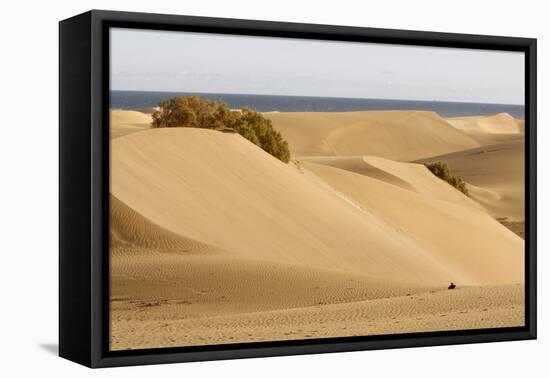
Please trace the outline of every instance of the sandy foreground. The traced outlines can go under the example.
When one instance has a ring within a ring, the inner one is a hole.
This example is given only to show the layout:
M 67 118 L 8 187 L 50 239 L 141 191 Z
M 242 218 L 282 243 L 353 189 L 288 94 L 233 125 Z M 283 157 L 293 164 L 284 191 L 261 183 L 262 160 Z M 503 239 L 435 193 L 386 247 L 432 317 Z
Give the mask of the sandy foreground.
M 112 350 L 449 330 L 520 326 L 524 324 L 523 291 L 524 241 L 504 223 L 523 223 L 523 123 L 507 115 L 445 119 L 431 112 L 266 113 L 288 141 L 293 159 L 285 165 L 236 134 L 200 129 L 149 129 L 150 115 L 134 111 L 114 110 L 111 114 L 111 342 Z M 421 163 L 428 161 L 446 161 L 467 183 L 471 196 L 467 197 L 431 174 Z M 458 286 L 456 290 L 446 290 L 450 280 Z

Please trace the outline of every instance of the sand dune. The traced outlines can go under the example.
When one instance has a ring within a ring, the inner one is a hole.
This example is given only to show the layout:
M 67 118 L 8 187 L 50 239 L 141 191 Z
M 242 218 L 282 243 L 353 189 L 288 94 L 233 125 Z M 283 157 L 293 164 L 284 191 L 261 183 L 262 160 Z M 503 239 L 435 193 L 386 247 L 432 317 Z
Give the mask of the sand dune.
M 401 188 L 424 194 L 432 198 L 479 209 L 479 205 L 445 182 L 435 176 L 422 164 L 399 162 L 387 159 L 369 156 L 363 157 L 321 157 L 303 158 L 301 161 L 325 165 L 341 169 L 377 179 Z
M 111 138 L 115 138 L 143 130 L 149 129 L 152 121 L 151 115 L 142 112 L 129 110 L 110 110 L 110 125 L 111 123 L 110 132 Z
M 154 306 L 159 310 L 178 307 L 178 312 L 166 317 L 166 321 L 240 313 L 250 313 L 340 303 L 386 298 L 443 289 L 441 286 L 428 288 L 389 280 L 325 269 L 318 269 L 286 264 L 223 255 L 160 253 L 154 249 L 138 249 L 132 255 L 114 252 L 111 263 L 111 301 L 117 310 L 129 310 L 128 317 L 138 315 L 131 312 Z M 113 246 L 114 251 L 118 250 L 118 246 Z
M 217 249 L 204 243 L 193 240 L 167 230 L 153 223 L 120 201 L 115 196 L 110 195 L 110 243 L 114 253 L 127 252 L 132 253 L 142 249 L 157 252 L 167 251 L 181 253 L 212 253 L 218 251 Z
M 418 111 L 370 111 L 366 112 L 292 113 L 265 113 L 264 115 L 272 121 L 275 128 L 280 131 L 288 142 L 293 157 L 314 156 L 360 156 L 371 155 L 396 160 L 409 161 L 480 146 L 476 140 L 451 125 L 434 112 Z
M 328 188 L 313 182 L 291 165 L 283 164 L 240 136 L 202 129 L 158 129 L 117 138 L 112 143 L 112 173 L 111 190 L 114 195 L 151 221 L 168 230 L 222 249 L 239 256 L 313 267 L 334 269 L 426 284 L 446 284 L 453 268 L 442 266 L 407 237 L 350 201 L 345 201 Z
M 515 141 L 477 148 L 446 155 L 438 156 L 423 160 L 421 162 L 434 161 L 442 161 L 447 162 L 453 174 L 461 176 L 467 183 L 471 198 L 480 203 L 494 218 L 506 218 L 513 221 L 521 221 L 525 219 L 524 211 L 525 181 L 524 164 L 525 160 L 524 141 L 520 139 Z
M 112 196 L 111 235 L 111 346 L 112 350 L 145 347 L 142 341 L 149 340 L 147 345 L 170 346 L 170 341 L 176 345 L 189 345 L 202 344 L 208 331 L 199 327 L 192 330 L 179 328 L 178 324 L 184 320 L 215 318 L 226 316 L 248 317 L 282 312 L 283 317 L 278 316 L 278 322 L 283 321 L 285 311 L 341 303 L 350 303 L 387 298 L 409 296 L 430 291 L 434 292 L 444 288 L 415 286 L 408 283 L 325 269 L 315 269 L 289 264 L 234 257 L 221 251 L 164 230 L 148 221 L 117 199 Z M 231 342 L 234 333 L 228 329 L 224 342 Z M 275 339 L 285 336 L 283 330 Z M 189 337 L 195 339 L 188 344 Z
M 525 124 L 523 120 L 518 120 L 505 113 L 501 113 L 496 115 L 452 118 L 445 119 L 452 125 L 478 141 L 482 147 L 457 152 L 440 156 L 436 156 L 420 161 L 444 161 L 449 163 L 453 174 L 461 176 L 466 181 L 471 198 L 483 206 L 490 214 L 519 235 L 524 237 L 524 225 L 525 177 L 524 173 L 525 153 Z
M 413 185 L 402 178 L 372 164 L 370 164 L 364 156 L 331 156 L 329 157 L 304 157 L 297 160 L 297 164 L 300 164 L 305 161 L 334 167 L 375 178 L 409 190 L 416 190 Z
M 245 304 L 252 291 L 263 294 L 269 288 L 271 293 L 282 288 L 294 290 L 284 300 L 285 307 L 292 303 L 291 296 L 302 297 L 301 289 L 315 294 L 300 302 L 300 306 L 316 300 L 333 302 L 337 298 L 346 301 L 354 299 L 370 299 L 394 296 L 431 289 L 427 287 L 411 287 L 410 282 L 394 281 L 387 278 L 379 279 L 359 274 L 351 274 L 328 269 L 314 269 L 275 262 L 267 262 L 255 259 L 238 258 L 224 251 L 166 230 L 148 220 L 111 195 L 110 201 L 111 211 L 110 243 L 113 271 L 119 272 L 115 281 L 113 299 L 130 298 L 155 299 L 147 297 L 148 289 L 136 291 L 134 287 L 128 291 L 126 285 L 119 285 L 117 281 L 124 277 L 137 281 L 142 281 L 145 287 L 158 278 L 158 272 L 162 271 L 162 280 L 157 286 L 167 285 L 175 290 L 170 298 L 179 298 L 177 292 L 183 287 L 191 287 L 203 292 L 213 292 L 217 295 L 222 294 L 240 295 L 241 306 L 257 309 L 262 304 L 270 308 L 277 307 L 277 299 L 268 297 Z M 331 295 L 332 290 L 336 290 L 338 295 Z M 152 291 L 158 295 L 157 288 Z M 246 288 L 253 283 L 252 287 Z
M 461 271 L 458 278 L 450 277 L 450 280 L 457 281 L 461 284 L 516 283 L 523 283 L 523 240 L 493 219 L 483 210 L 439 199 L 429 194 L 417 193 L 361 175 L 340 169 L 312 163 L 304 163 L 305 168 L 313 172 L 331 185 L 338 191 L 411 238 L 437 261 Z
M 495 115 L 477 116 L 446 118 L 445 120 L 454 127 L 468 135 L 474 139 L 483 146 L 510 142 L 524 139 L 525 125 L 523 120 L 514 119 L 512 116 L 506 113 L 500 113 Z
M 503 134 L 520 134 L 524 133 L 524 129 L 523 122 L 517 120 L 507 113 L 501 113 L 494 115 L 445 118 L 447 119 L 445 120 L 458 129 L 468 133 L 480 133 Z
M 290 165 L 285 165 L 238 135 L 200 129 L 161 129 L 128 135 L 112 142 L 112 191 L 115 196 L 161 227 L 189 238 L 201 241 L 242 257 L 339 270 L 431 285 L 441 285 L 453 278 L 465 284 L 521 282 L 521 253 L 516 260 L 510 250 L 521 251 L 521 240 L 497 223 L 480 211 L 465 213 L 458 206 L 441 208 L 436 199 L 424 200 L 417 206 L 417 211 L 405 211 L 395 205 L 397 199 L 408 206 L 409 197 L 388 197 L 393 189 L 410 193 L 394 186 L 388 188 L 371 185 L 360 192 L 371 198 L 379 190 L 378 203 L 364 202 L 364 198 L 344 197 L 324 186 L 320 185 Z M 434 250 L 425 248 L 415 233 L 420 230 L 411 226 L 423 224 L 433 228 L 444 217 L 458 221 L 440 232 L 447 232 Z M 372 181 L 360 175 L 341 175 L 343 180 L 353 179 L 357 189 Z M 386 218 L 393 213 L 412 227 L 405 232 Z M 469 239 L 468 252 L 458 253 L 452 245 L 463 239 Z M 500 263 L 485 267 L 498 249 Z M 483 226 L 470 231 L 471 218 Z M 467 262 L 455 264 L 458 258 L 471 255 Z M 425 222 L 418 222 L 418 214 L 432 218 Z M 421 188 L 422 179 L 412 180 L 409 173 L 409 180 Z M 371 160 L 388 168 L 392 163 Z M 322 175 L 323 180 L 334 186 L 334 181 Z M 381 207 L 388 213 L 373 213 Z M 472 233 L 483 235 L 478 238 L 472 237 Z M 450 195 L 441 189 L 442 196 Z M 439 255 L 432 254 L 437 248 Z
M 440 330 L 523 326 L 523 241 L 488 215 L 497 213 L 490 204 L 517 206 L 515 200 L 502 195 L 519 190 L 517 157 L 522 153 L 520 142 L 520 135 L 459 130 L 431 112 L 268 113 L 294 150 L 303 156 L 285 165 L 238 135 L 202 129 L 149 129 L 150 116 L 134 111 L 112 111 L 111 116 L 111 350 L 417 332 Z M 398 162 L 429 157 L 447 162 L 470 183 L 471 193 L 478 188 L 491 196 L 484 204 L 481 194 L 471 195 L 476 203 L 431 174 L 422 164 Z M 507 142 L 489 147 L 479 147 L 491 138 L 477 135 L 491 135 Z M 445 290 L 450 280 L 459 285 L 457 290 Z

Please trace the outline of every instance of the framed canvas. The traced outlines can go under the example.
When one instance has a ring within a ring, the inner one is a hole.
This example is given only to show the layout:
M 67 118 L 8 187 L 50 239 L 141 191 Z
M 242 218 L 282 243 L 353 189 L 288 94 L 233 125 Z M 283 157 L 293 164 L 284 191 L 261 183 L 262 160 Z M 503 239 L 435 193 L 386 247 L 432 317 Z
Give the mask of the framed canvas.
M 59 352 L 62 357 L 90 367 L 100 367 L 532 339 L 536 336 L 536 39 L 118 12 L 94 10 L 60 22 L 60 145 Z

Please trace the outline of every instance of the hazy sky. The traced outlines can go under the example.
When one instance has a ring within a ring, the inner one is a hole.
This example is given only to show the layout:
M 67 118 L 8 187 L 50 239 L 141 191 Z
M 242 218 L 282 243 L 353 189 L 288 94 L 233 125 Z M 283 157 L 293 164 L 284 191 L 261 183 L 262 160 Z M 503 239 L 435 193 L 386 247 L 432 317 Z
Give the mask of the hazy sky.
M 341 97 L 380 98 L 522 104 L 524 100 L 524 53 L 476 50 L 322 41 L 175 32 L 146 31 L 126 29 L 111 29 L 111 88 L 115 90 L 171 91 L 194 92 L 263 94 Z

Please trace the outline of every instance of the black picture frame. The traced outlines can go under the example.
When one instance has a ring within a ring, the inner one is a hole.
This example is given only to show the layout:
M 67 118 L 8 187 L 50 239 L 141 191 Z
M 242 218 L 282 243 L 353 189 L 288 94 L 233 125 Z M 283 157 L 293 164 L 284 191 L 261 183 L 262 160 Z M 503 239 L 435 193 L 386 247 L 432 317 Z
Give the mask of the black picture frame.
M 536 339 L 536 60 L 536 39 L 351 27 L 153 14 L 93 10 L 62 21 L 59 25 L 59 169 L 59 356 L 90 367 L 102 367 L 304 354 L 519 340 Z M 235 344 L 120 351 L 108 351 L 109 230 L 109 48 L 108 31 L 110 27 L 182 31 L 343 41 L 517 51 L 525 52 L 525 109 L 526 135 L 525 184 L 526 190 L 525 287 L 525 327 L 452 331 L 409 334 Z

